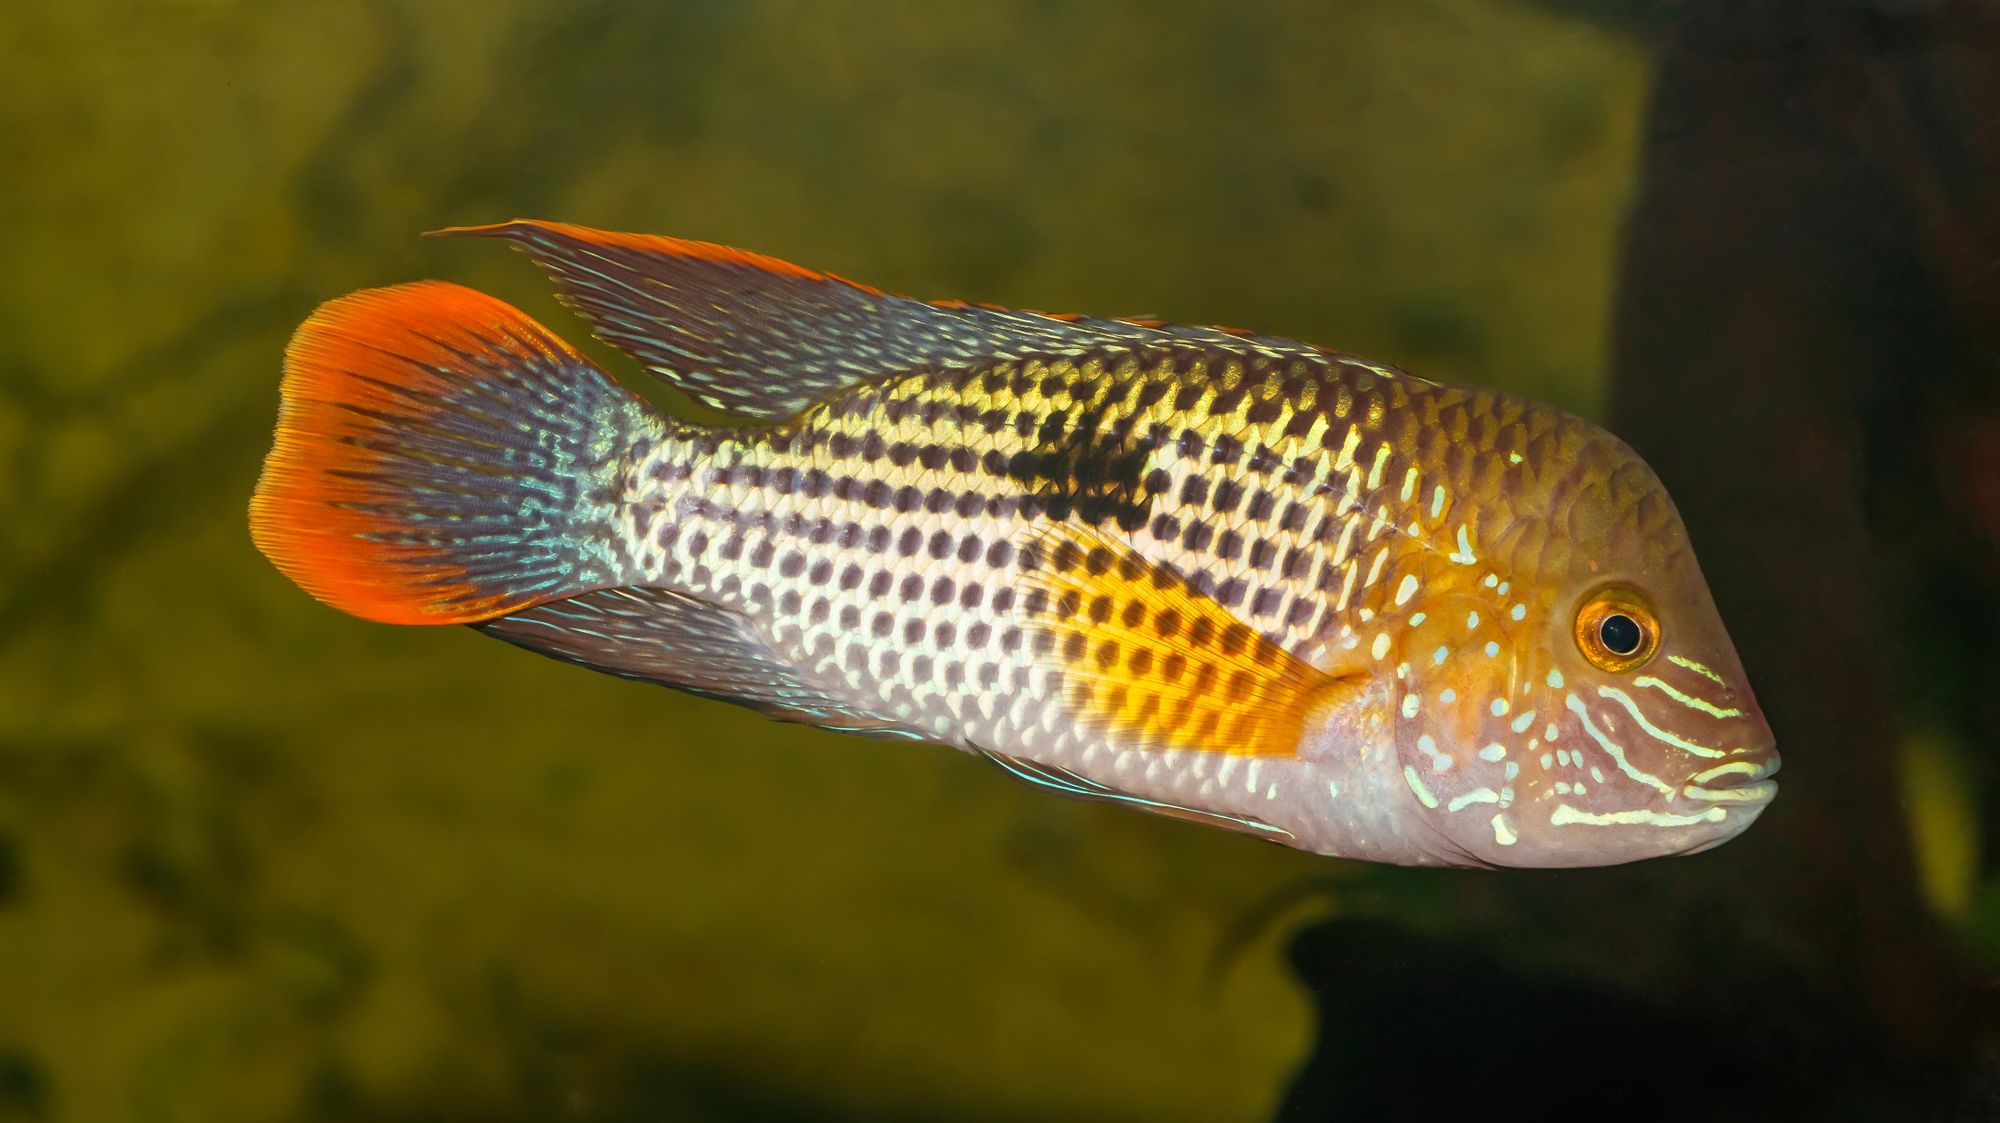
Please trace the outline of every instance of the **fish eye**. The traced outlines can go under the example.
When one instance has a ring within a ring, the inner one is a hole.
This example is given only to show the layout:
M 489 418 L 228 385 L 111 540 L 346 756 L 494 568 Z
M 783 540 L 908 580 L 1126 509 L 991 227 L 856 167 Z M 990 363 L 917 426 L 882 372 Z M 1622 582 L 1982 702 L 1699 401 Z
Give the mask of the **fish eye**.
M 1620 656 L 1629 656 L 1638 650 L 1643 639 L 1640 627 L 1631 617 L 1621 613 L 1613 613 L 1604 617 L 1598 627 L 1599 640 L 1606 649 Z
M 1576 616 L 1575 639 L 1582 654 L 1595 666 L 1608 672 L 1621 673 L 1635 669 L 1649 661 L 1658 649 L 1661 636 L 1659 623 L 1647 600 L 1635 590 L 1620 585 L 1600 590 L 1586 599 Z

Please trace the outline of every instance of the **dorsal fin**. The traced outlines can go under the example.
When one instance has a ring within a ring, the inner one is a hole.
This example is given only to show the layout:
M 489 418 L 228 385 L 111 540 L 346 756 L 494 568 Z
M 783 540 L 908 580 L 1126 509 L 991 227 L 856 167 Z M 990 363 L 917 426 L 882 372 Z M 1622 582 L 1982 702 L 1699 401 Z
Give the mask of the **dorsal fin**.
M 554 222 L 519 220 L 497 224 L 443 229 L 435 235 L 503 237 L 543 267 L 560 284 L 562 300 L 592 322 L 596 335 L 706 405 L 760 420 L 784 420 L 838 391 L 892 374 L 926 368 L 959 367 L 1033 355 L 1073 354 L 1095 349 L 1186 342 L 1314 356 L 1322 353 L 1303 344 L 1219 328 L 1183 327 L 1156 322 L 1058 316 L 955 302 L 930 303 L 893 294 L 756 253 L 686 239 L 610 232 Z

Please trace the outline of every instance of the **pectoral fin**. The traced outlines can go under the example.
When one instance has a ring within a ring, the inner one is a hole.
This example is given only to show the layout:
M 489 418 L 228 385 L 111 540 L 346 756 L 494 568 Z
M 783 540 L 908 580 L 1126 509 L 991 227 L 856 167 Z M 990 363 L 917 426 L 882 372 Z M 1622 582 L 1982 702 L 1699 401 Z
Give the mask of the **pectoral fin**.
M 1176 569 L 1144 559 L 1128 546 L 1086 526 L 1059 524 L 1036 535 L 1027 554 L 1030 610 L 1044 663 L 1064 680 L 1064 699 L 1080 719 L 1119 740 L 1143 747 L 1266 756 L 1295 755 L 1308 713 L 1341 692 L 1355 690 L 1368 679 L 1365 666 L 1331 672 L 1310 665 L 1245 624 L 1211 598 L 1195 591 Z

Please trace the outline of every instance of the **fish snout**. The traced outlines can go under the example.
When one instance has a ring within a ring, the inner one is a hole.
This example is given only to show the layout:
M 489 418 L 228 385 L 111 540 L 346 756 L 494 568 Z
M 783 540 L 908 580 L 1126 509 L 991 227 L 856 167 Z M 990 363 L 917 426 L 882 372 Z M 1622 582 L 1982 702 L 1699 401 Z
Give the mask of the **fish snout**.
M 1698 762 L 1678 792 L 1679 799 L 1700 806 L 1760 807 L 1775 798 L 1778 786 L 1774 778 L 1782 765 L 1774 734 L 1760 706 L 1746 685 L 1725 692 L 1728 718 L 1715 732 L 1717 742 L 1727 744 L 1734 739 L 1739 746 L 1722 758 Z

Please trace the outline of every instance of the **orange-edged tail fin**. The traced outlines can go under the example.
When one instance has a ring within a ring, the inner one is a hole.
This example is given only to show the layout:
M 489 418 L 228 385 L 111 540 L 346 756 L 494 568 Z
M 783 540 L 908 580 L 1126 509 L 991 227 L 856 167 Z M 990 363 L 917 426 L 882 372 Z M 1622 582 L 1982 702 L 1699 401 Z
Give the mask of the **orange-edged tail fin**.
M 276 437 L 249 508 L 253 541 L 278 569 L 319 600 L 358 617 L 403 624 L 469 623 L 626 580 L 612 533 L 621 453 L 641 434 L 657 436 L 661 423 L 644 405 L 529 317 L 497 299 L 454 284 L 430 281 L 354 293 L 321 306 L 296 332 L 286 352 Z

